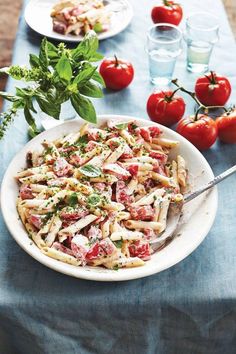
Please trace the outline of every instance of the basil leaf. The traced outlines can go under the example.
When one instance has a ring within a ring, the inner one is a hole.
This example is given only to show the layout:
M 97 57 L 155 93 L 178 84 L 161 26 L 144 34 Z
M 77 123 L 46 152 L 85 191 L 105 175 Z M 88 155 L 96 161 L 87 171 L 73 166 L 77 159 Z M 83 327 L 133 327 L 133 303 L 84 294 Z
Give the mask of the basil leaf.
M 44 97 L 44 99 L 41 95 L 40 97 L 36 96 L 36 100 L 40 108 L 43 112 L 56 119 L 59 119 L 61 109 L 61 105 L 57 103 L 51 102 Z
M 39 60 L 40 64 L 43 68 L 47 70 L 48 65 L 49 63 L 48 59 L 47 44 L 47 40 L 48 39 L 44 38 L 41 43 L 39 55 Z
M 96 123 L 97 121 L 96 113 L 94 107 L 92 103 L 89 99 L 84 97 L 78 93 L 76 94 L 72 94 L 71 98 L 71 102 L 75 110 L 80 116 L 82 118 L 87 121 L 92 123 Z
M 59 60 L 55 68 L 60 78 L 61 79 L 67 82 L 67 83 L 70 82 L 72 75 L 72 70 L 70 62 L 68 58 L 64 55 L 62 55 L 62 56 Z
M 122 248 L 123 240 L 121 239 L 122 240 L 113 241 L 113 242 L 117 248 Z
M 91 79 L 95 81 L 102 85 L 104 87 L 106 87 L 105 83 L 102 77 L 99 73 L 98 71 L 95 71 L 92 76 Z
M 35 134 L 36 136 L 39 132 L 35 123 L 35 121 L 28 107 L 26 105 L 24 108 L 24 112 L 25 118 L 27 122 L 31 128 L 31 132 Z
M 91 194 L 87 199 L 87 204 L 91 206 L 97 206 L 99 205 L 101 201 L 101 197 L 98 194 L 94 193 L 95 194 Z
M 87 164 L 88 165 L 85 165 L 79 168 L 79 171 L 84 175 L 88 177 L 97 177 L 101 175 L 102 173 L 101 169 L 95 166 Z
M 104 56 L 100 53 L 98 52 L 94 53 L 89 59 L 90 62 L 96 62 L 102 60 Z
M 103 97 L 103 93 L 100 87 L 99 87 L 91 82 L 87 82 L 85 85 L 79 88 L 79 92 L 84 95 L 87 96 L 96 98 L 100 98 Z
M 115 129 L 116 128 L 120 130 L 126 129 L 127 128 L 129 123 L 123 123 L 115 125 Z
M 90 80 L 90 79 L 94 74 L 95 73 L 97 68 L 89 64 L 90 65 L 86 65 L 86 67 L 77 75 L 73 81 L 73 83 L 78 84 L 81 86 L 86 83 L 86 82 Z
M 29 60 L 31 68 L 39 68 L 40 66 L 40 62 L 39 58 L 35 55 L 34 54 L 30 54 L 29 56 Z
M 68 199 L 68 203 L 71 207 L 75 207 L 78 203 L 78 198 L 76 193 L 72 193 L 69 197 Z
M 87 33 L 81 42 L 78 47 L 79 47 L 80 51 L 82 50 L 83 54 L 88 58 L 92 56 L 97 51 L 99 44 L 97 34 L 93 31 L 92 30 L 88 32 Z

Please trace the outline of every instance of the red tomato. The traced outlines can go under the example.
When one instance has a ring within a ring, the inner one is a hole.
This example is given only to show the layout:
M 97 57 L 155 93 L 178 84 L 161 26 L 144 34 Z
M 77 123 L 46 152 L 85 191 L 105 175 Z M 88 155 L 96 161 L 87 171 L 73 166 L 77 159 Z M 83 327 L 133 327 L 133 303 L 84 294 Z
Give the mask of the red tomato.
M 217 136 L 217 126 L 215 121 L 211 118 L 203 114 L 199 114 L 197 120 L 195 120 L 195 116 L 191 116 L 184 118 L 180 120 L 177 126 L 176 131 L 187 139 L 200 150 L 204 150 L 209 148 L 213 145 L 216 140 Z
M 149 243 L 147 241 L 137 240 L 138 241 L 133 241 L 133 243 L 129 246 L 130 256 L 133 257 L 138 257 L 144 260 L 146 260 L 150 259 L 151 252 Z
M 137 220 L 149 220 L 149 221 L 153 219 L 154 213 L 153 208 L 149 205 L 145 205 L 147 206 L 136 206 L 130 207 L 129 212 L 130 210 L 131 217 L 132 219 Z
M 212 71 L 211 72 L 197 79 L 195 86 L 195 90 L 196 96 L 203 105 L 210 106 L 224 106 L 228 100 L 231 93 L 231 85 L 228 79 Z
M 25 200 L 26 199 L 33 199 L 34 197 L 32 190 L 30 186 L 31 185 L 25 185 L 23 184 L 20 188 L 20 195 L 21 199 Z
M 185 103 L 182 97 L 174 95 L 172 98 L 173 91 L 162 91 L 158 90 L 151 94 L 147 102 L 147 112 L 151 120 L 166 126 L 170 126 L 176 123 L 183 117 L 185 110 Z
M 163 0 L 163 5 L 156 6 L 152 9 L 151 16 L 154 23 L 168 23 L 176 25 L 179 25 L 182 19 L 183 13 L 181 6 L 173 1 L 169 0 Z
M 126 87 L 130 84 L 133 79 L 134 75 L 134 71 L 133 67 L 131 63 L 125 60 L 121 59 L 117 59 L 116 55 L 114 58 L 108 58 L 103 60 L 100 66 L 100 67 L 99 71 L 105 82 L 107 88 L 109 88 L 115 90 L 120 90 Z
M 236 143 L 236 110 L 234 110 L 229 114 L 225 114 L 220 117 L 216 119 L 216 123 L 218 128 L 218 136 L 221 141 L 225 143 Z

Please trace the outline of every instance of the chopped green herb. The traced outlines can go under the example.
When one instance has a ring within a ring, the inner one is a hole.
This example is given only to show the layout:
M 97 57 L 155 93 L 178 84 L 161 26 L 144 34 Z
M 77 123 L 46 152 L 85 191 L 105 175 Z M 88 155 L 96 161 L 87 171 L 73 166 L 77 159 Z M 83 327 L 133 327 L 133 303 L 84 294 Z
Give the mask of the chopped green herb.
M 122 240 L 114 241 L 114 243 L 117 248 L 122 248 L 123 240 L 121 239 Z
M 68 200 L 68 204 L 72 207 L 74 207 L 78 204 L 78 200 L 77 195 L 76 193 L 72 193 L 69 197 Z
M 129 123 L 123 123 L 115 125 L 115 129 L 116 128 L 120 130 L 127 129 Z
M 92 194 L 88 197 L 87 201 L 88 205 L 93 206 L 97 206 L 99 205 L 101 201 L 101 197 L 97 194 Z
M 116 264 L 113 268 L 113 270 L 118 271 L 119 270 L 119 266 L 117 265 Z
M 76 143 L 76 145 L 83 146 L 85 146 L 88 142 L 88 135 L 84 135 L 80 137 L 79 138 Z

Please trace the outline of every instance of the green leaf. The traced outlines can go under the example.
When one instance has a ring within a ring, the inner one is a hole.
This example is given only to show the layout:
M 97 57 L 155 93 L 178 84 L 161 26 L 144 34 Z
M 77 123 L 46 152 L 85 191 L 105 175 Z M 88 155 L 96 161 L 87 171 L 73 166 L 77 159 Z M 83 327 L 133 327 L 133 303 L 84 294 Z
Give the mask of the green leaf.
M 88 177 L 97 177 L 101 175 L 102 173 L 101 169 L 95 166 L 88 164 L 86 165 L 85 165 L 79 168 L 79 171 L 84 175 Z
M 86 64 L 75 78 L 73 81 L 73 83 L 78 84 L 81 86 L 86 83 L 86 82 L 90 80 L 90 79 L 94 74 L 96 71 L 97 67 L 95 67 L 90 64 L 86 63 Z
M 42 97 L 42 95 L 40 96 L 36 96 L 36 100 L 40 108 L 43 112 L 56 119 L 59 119 L 61 109 L 61 105 L 57 103 L 49 101 L 46 97 Z
M 97 34 L 93 31 L 92 30 L 88 32 L 87 33 L 77 48 L 78 52 L 83 54 L 86 57 L 84 58 L 89 58 L 93 56 L 96 52 L 98 48 L 99 44 Z
M 76 193 L 75 192 L 71 194 L 68 199 L 68 203 L 71 207 L 75 207 L 78 203 L 78 198 Z
M 70 99 L 71 99 L 71 102 L 75 110 L 80 116 L 83 119 L 92 123 L 96 123 L 97 121 L 96 113 L 94 107 L 92 103 L 89 99 L 84 97 L 78 93 L 77 94 L 73 94 Z
M 102 77 L 98 71 L 95 71 L 92 77 L 91 78 L 95 81 L 102 85 L 104 87 L 106 87 L 105 83 Z
M 68 83 L 70 82 L 72 75 L 72 70 L 70 62 L 68 58 L 64 55 L 62 55 L 62 56 L 59 60 L 55 68 L 60 78 L 61 79 Z
M 90 62 L 96 62 L 102 60 L 104 57 L 101 53 L 97 52 L 93 54 L 89 59 Z
M 24 108 L 25 104 L 24 100 L 20 99 L 14 102 L 13 103 L 12 107 L 17 110 L 17 109 L 21 109 Z
M 122 248 L 123 240 L 121 239 L 122 240 L 113 241 L 113 242 L 117 248 Z
M 91 206 L 97 206 L 99 205 L 101 201 L 101 197 L 98 194 L 94 193 L 94 194 L 89 195 L 87 199 L 87 204 Z
M 39 68 L 40 66 L 40 62 L 39 58 L 35 55 L 34 54 L 30 54 L 29 56 L 29 60 L 31 68 Z
M 100 87 L 96 85 L 91 82 L 87 82 L 85 85 L 80 88 L 79 89 L 80 93 L 86 96 L 97 98 L 99 98 L 103 97 L 103 93 Z
M 44 38 L 41 43 L 39 55 L 39 61 L 41 66 L 45 69 L 47 69 L 49 63 L 48 56 L 47 44 L 47 40 L 48 39 Z
M 38 130 L 36 126 L 35 121 L 28 107 L 26 105 L 24 108 L 24 112 L 25 118 L 30 127 L 31 127 L 32 131 L 36 133 Z
M 116 128 L 120 130 L 127 129 L 129 123 L 123 123 L 115 125 L 115 129 Z

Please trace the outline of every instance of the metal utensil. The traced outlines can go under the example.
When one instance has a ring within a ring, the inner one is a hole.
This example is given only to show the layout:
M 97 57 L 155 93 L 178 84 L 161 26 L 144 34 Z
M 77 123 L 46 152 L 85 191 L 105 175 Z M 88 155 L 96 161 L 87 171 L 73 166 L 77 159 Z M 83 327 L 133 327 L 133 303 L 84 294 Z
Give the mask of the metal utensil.
M 168 219 L 167 226 L 165 230 L 160 236 L 153 240 L 150 240 L 150 246 L 151 244 L 153 250 L 155 251 L 162 247 L 164 243 L 172 237 L 173 237 L 175 231 L 178 225 L 183 205 L 194 199 L 201 194 L 206 191 L 210 189 L 217 184 L 221 182 L 225 179 L 231 175 L 236 172 L 236 165 L 234 165 L 234 166 L 228 169 L 219 175 L 214 178 L 213 180 L 202 186 L 198 189 L 195 191 L 184 196 L 184 201 L 182 204 L 178 205 L 172 205 L 169 210 L 168 215 Z

